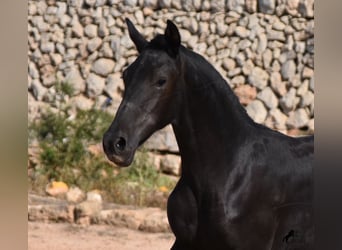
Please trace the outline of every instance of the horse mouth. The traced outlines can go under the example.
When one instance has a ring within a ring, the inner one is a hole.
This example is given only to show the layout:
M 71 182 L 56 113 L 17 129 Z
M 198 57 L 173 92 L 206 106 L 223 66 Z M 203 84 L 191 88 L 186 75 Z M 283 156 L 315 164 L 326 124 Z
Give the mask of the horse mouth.
M 129 154 L 131 155 L 121 155 L 111 154 L 107 154 L 107 158 L 112 162 L 118 166 L 121 167 L 128 167 L 132 162 L 134 157 L 134 153 Z

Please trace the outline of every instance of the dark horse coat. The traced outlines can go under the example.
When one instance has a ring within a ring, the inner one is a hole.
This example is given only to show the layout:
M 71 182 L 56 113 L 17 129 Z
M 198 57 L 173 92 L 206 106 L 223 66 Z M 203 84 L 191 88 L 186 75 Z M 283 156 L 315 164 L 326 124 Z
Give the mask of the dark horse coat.
M 126 166 L 131 164 L 136 150 L 152 133 L 168 124 L 172 124 L 180 151 L 182 162 L 182 173 L 178 183 L 169 198 L 167 210 L 170 226 L 176 237 L 172 250 L 191 249 L 220 250 L 248 250 L 313 249 L 313 220 L 312 215 L 313 181 L 312 177 L 314 142 L 314 137 L 292 138 L 255 123 L 247 114 L 228 85 L 215 69 L 201 56 L 187 49 L 180 44 L 180 37 L 177 27 L 169 20 L 164 35 L 158 35 L 150 42 L 146 41 L 129 20 L 127 20 L 129 33 L 139 52 L 139 56 L 123 73 L 125 88 L 124 97 L 113 122 L 103 138 L 104 151 L 109 159 L 119 165 Z

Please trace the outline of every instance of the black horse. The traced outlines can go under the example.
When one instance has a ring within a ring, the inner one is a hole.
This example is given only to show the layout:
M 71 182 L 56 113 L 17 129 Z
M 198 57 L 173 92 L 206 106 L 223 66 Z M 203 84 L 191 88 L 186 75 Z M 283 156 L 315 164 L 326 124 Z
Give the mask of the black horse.
M 177 239 L 171 249 L 176 250 L 186 249 L 207 250 L 229 249 L 244 250 L 289 249 L 283 240 L 290 231 L 296 229 L 302 237 L 298 250 L 313 249 L 313 223 L 312 212 L 313 190 L 313 165 L 314 137 L 292 138 L 253 122 L 226 82 L 214 68 L 201 56 L 187 49 L 180 44 L 180 36 L 178 28 L 169 20 L 164 35 L 158 35 L 148 43 L 128 19 L 126 19 L 130 36 L 140 55 L 123 73 L 125 88 L 123 99 L 113 122 L 104 136 L 103 141 L 104 150 L 110 161 L 122 166 L 131 165 L 136 149 L 155 132 L 168 124 L 172 124 L 181 155 L 182 165 L 182 173 L 178 183 L 169 198 L 167 209 L 170 226 Z

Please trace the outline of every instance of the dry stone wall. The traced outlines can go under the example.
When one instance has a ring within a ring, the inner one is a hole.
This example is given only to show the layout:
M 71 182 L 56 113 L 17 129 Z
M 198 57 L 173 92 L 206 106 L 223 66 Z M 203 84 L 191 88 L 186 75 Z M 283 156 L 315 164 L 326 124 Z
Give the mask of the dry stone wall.
M 129 38 L 124 18 L 129 17 L 146 38 L 150 39 L 157 33 L 163 33 L 167 19 L 173 20 L 179 27 L 183 44 L 207 58 L 227 80 L 253 119 L 272 128 L 286 132 L 292 129 L 304 129 L 314 132 L 314 23 L 313 14 L 314 2 L 310 0 L 220 0 L 216 1 L 200 0 L 185 1 L 181 0 L 50 0 L 40 1 L 28 0 L 28 105 L 29 121 L 39 118 L 40 112 L 47 107 L 54 109 L 58 108 L 61 102 L 65 101 L 77 109 L 103 108 L 114 114 L 121 100 L 123 85 L 120 77 L 122 70 L 136 58 L 137 52 Z M 147 148 L 163 152 L 177 153 L 178 148 L 169 126 L 152 137 L 146 144 Z M 156 163 L 172 173 L 179 173 L 179 156 L 172 155 L 165 158 L 156 157 Z M 74 93 L 70 96 L 58 96 L 56 88 L 58 82 L 68 82 L 74 87 Z

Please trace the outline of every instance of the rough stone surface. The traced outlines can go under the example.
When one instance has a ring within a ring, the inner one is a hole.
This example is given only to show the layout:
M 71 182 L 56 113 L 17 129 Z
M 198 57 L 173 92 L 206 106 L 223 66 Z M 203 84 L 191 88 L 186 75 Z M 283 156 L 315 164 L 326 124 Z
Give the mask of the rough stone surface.
M 86 81 L 87 85 L 87 92 L 88 96 L 93 98 L 101 94 L 105 86 L 105 79 L 93 73 L 91 73 L 87 79 Z
M 164 173 L 173 175 L 178 176 L 180 175 L 180 166 L 181 160 L 179 156 L 175 155 L 167 155 L 161 159 L 160 164 L 160 168 L 162 171 Z
M 295 76 L 296 70 L 296 65 L 294 61 L 293 60 L 289 60 L 284 63 L 281 69 L 282 78 L 285 80 L 288 80 Z
M 267 73 L 262 69 L 258 67 L 255 67 L 252 71 L 248 78 L 249 83 L 251 84 L 259 89 L 264 89 L 267 85 L 267 81 L 269 77 Z
M 102 58 L 97 60 L 93 63 L 91 70 L 97 74 L 102 76 L 106 76 L 112 72 L 114 68 L 115 64 L 112 60 L 106 58 Z
M 286 95 L 281 98 L 280 101 L 280 105 L 285 113 L 287 113 L 294 110 L 299 101 L 299 99 L 300 98 L 296 97 L 296 90 L 293 88 L 291 88 Z
M 302 127 L 307 125 L 309 121 L 309 118 L 307 112 L 303 109 L 298 109 L 298 110 L 290 112 L 289 115 L 289 117 L 287 121 L 287 125 L 291 128 L 302 128 Z
M 69 203 L 73 203 L 75 204 L 80 202 L 84 200 L 85 198 L 85 194 L 80 188 L 76 187 L 71 187 L 67 193 L 66 194 L 66 198 Z
M 67 74 L 65 78 L 65 81 L 69 83 L 73 88 L 73 95 L 77 95 L 85 91 L 86 86 L 85 81 L 82 77 L 78 69 L 76 68 L 72 68 Z
M 145 148 L 150 149 L 154 149 L 162 151 L 177 152 L 178 152 L 178 146 L 175 140 L 174 134 L 171 126 L 168 126 L 163 129 L 159 131 L 158 131 L 149 138 L 144 144 Z
M 275 9 L 275 0 L 258 0 L 258 5 L 261 12 L 268 14 L 273 14 Z
M 241 85 L 243 86 L 239 86 L 234 89 L 235 94 L 237 95 L 241 104 L 246 105 L 247 105 L 252 102 L 256 98 L 257 94 L 256 88 L 248 85 Z
M 123 80 L 121 79 L 121 75 L 117 73 L 116 73 L 108 76 L 106 82 L 106 86 L 104 90 L 105 93 L 113 99 L 121 98 L 120 94 L 122 94 L 124 89 L 123 84 Z
M 263 103 L 259 100 L 255 100 L 249 104 L 246 108 L 248 114 L 255 122 L 259 123 L 263 123 L 265 120 L 267 115 L 267 111 Z
M 263 101 L 266 106 L 270 109 L 276 108 L 278 105 L 278 100 L 276 96 L 273 92 L 271 88 L 269 87 L 267 87 L 262 90 L 262 91 L 258 93 L 257 98 L 262 101 Z

